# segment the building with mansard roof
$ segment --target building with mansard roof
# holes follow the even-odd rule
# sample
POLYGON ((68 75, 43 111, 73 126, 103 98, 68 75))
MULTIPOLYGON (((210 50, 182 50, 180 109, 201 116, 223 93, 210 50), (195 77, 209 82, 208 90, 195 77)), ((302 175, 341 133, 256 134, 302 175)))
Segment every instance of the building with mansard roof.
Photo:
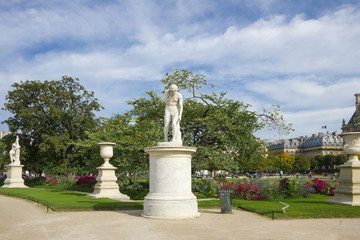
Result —
POLYGON ((342 129, 343 132, 360 132, 360 93, 356 93, 358 94, 355 94, 356 101, 355 102, 355 111, 348 123, 349 124, 345 124, 345 120, 343 120, 342 129))
POLYGON ((285 152, 292 155, 302 155, 308 158, 311 158, 319 154, 321 155, 325 155, 329 154, 338 155, 343 153, 343 140, 337 132, 329 133, 329 132, 325 134, 323 133, 314 134, 310 137, 305 136, 305 137, 302 136, 298 138, 285 139, 274 142, 269 145, 269 151, 275 155, 279 155, 285 152))

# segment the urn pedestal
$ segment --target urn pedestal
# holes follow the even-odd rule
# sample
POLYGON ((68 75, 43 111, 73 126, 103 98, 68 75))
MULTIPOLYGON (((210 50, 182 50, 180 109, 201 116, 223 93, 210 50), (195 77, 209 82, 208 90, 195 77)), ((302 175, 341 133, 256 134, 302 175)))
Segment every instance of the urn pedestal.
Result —
POLYGON ((110 159, 113 155, 113 147, 116 143, 105 142, 101 142, 103 143, 99 143, 100 147, 100 154, 103 159, 104 157, 104 164, 97 168, 98 171, 97 182, 94 187, 94 192, 87 196, 94 198, 110 198, 120 200, 129 200, 130 198, 126 195, 120 193, 118 184, 117 183, 117 178, 115 174, 116 167, 112 166, 109 162, 110 159))
POLYGON ((144 201, 144 208, 142 216, 150 218, 179 219, 195 218, 200 216, 198 210, 197 199, 191 190, 191 155, 196 152, 196 148, 171 145, 157 144, 161 146, 148 147, 143 150, 150 155, 150 190, 144 201))
POLYGON ((4 182, 3 188, 28 188, 25 184, 24 186, 24 181, 22 177, 22 169, 24 165, 15 165, 9 164, 11 165, 6 165, 7 169, 7 177, 5 181, 4 182))
POLYGON ((340 135, 344 140, 344 153, 349 155, 349 160, 343 164, 336 167, 340 168, 340 176, 337 180, 339 184, 334 191, 334 196, 332 199, 325 201, 328 203, 341 204, 355 206, 360 206, 360 162, 356 154, 360 154, 360 132, 348 132, 340 135))

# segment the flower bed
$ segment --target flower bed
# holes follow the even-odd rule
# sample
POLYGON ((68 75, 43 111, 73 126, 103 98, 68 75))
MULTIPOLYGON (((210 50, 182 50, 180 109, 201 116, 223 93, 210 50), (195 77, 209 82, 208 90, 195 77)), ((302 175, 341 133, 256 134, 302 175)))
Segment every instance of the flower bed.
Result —
POLYGON ((251 183, 231 182, 221 187, 221 189, 232 189, 234 192, 234 198, 238 199, 247 200, 262 200, 265 198, 261 196, 261 195, 258 187, 256 187, 252 184, 251 183))
POLYGON ((77 181, 76 182, 77 185, 87 184, 88 185, 92 185, 97 183, 96 178, 96 176, 76 176, 77 181))
POLYGON ((305 185, 309 187, 310 187, 312 193, 315 194, 327 194, 331 196, 334 196, 334 192, 332 191, 339 185, 337 184, 333 185, 335 186, 331 186, 325 181, 321 180, 317 178, 315 178, 310 181, 312 182, 306 182, 305 185))

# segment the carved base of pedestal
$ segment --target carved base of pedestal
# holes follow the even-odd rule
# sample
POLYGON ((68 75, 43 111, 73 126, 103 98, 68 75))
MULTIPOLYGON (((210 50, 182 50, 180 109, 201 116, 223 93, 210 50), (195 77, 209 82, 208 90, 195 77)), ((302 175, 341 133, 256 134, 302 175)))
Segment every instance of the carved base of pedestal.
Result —
POLYGON ((98 170, 98 177, 96 178, 97 182, 94 187, 94 191, 92 194, 88 194, 89 197, 96 198, 108 198, 120 200, 129 200, 130 198, 126 195, 120 193, 118 184, 117 183, 117 179, 115 173, 116 167, 110 166, 102 166, 97 168, 98 170))
POLYGON ((25 184, 24 186, 24 181, 22 177, 22 169, 24 165, 6 165, 7 169, 7 177, 5 181, 4 182, 3 188, 28 188, 25 184))
POLYGON ((196 197, 192 194, 182 194, 178 195, 170 194, 148 194, 145 198, 144 205, 144 209, 142 215, 143 217, 150 218, 173 219, 188 219, 193 218, 200 217, 200 213, 198 211, 198 206, 196 197))
POLYGON ((353 206, 360 206, 360 195, 347 194, 343 193, 335 193, 335 194, 334 198, 330 199, 331 200, 326 200, 325 203, 338 204, 348 205, 353 206))
POLYGON ((355 206, 360 206, 360 162, 348 162, 343 165, 338 166, 340 169, 340 176, 338 180, 339 185, 334 191, 334 196, 332 199, 325 201, 326 203, 341 204, 355 206))

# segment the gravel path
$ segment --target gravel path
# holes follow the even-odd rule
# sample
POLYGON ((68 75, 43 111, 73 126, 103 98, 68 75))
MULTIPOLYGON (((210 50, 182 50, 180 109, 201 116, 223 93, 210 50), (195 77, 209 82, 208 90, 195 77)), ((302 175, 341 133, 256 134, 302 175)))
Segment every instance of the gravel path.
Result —
POLYGON ((143 218, 140 210, 118 211, 65 212, 56 212, 46 213, 46 209, 37 206, 33 203, 24 200, 12 198, 0 195, 0 240, 22 239, 26 240, 51 239, 74 239, 78 240, 87 239, 99 240, 124 239, 240 239, 272 239, 276 240, 283 239, 324 239, 328 240, 347 239, 359 239, 360 233, 360 219, 322 219, 300 220, 272 220, 249 212, 237 210, 232 214, 220 214, 218 209, 200 209, 202 216, 196 219, 186 220, 159 220, 143 218))

